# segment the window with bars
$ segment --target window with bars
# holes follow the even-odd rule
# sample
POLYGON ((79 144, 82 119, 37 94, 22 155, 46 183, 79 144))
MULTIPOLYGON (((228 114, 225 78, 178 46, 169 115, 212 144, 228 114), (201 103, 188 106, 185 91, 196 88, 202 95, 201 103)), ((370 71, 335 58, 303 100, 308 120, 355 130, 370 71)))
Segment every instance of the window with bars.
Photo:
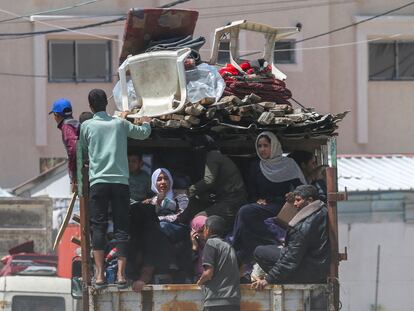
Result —
POLYGON ((414 80, 414 41, 390 41, 386 42, 375 42, 369 43, 368 50, 369 48, 369 80, 414 80))
POLYGON ((72 41, 55 40, 49 40, 48 45, 48 76, 49 82, 111 82, 112 75, 111 68, 111 41, 71 40, 72 41))
MULTIPOLYGON (((295 64, 296 62, 295 44, 295 40, 281 40, 276 42, 275 41, 274 58, 274 64, 295 64)), ((217 63, 223 65, 230 61, 230 44, 229 40, 224 40, 219 43, 218 58, 217 63)))
POLYGON ((295 64, 296 62, 295 45, 295 40, 280 40, 276 42, 275 41, 274 54, 274 64, 295 64))

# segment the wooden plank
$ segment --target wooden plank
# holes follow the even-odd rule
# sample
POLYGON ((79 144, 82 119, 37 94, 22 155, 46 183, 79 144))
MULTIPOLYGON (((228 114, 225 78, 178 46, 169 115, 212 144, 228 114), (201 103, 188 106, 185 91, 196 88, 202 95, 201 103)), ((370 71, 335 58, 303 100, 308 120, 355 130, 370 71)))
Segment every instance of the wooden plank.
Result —
POLYGON ((210 105, 214 103, 215 103, 216 100, 214 99, 216 98, 208 97, 206 98, 205 98, 198 102, 201 105, 210 105))
MULTIPOLYGON (((339 258, 338 254, 339 250, 338 243, 338 224, 337 207, 337 203, 334 199, 328 202, 328 227, 329 239, 331 250, 331 260, 329 277, 329 281, 332 287, 333 295, 333 306, 332 306, 335 311, 339 311, 339 287, 338 278, 339 258)), ((337 167, 329 167, 326 169, 327 191, 329 193, 337 193, 337 167)))
POLYGON ((273 109, 276 105, 276 103, 274 102, 259 102, 261 103, 257 103, 262 106, 266 109, 273 109))
POLYGON ((189 115, 190 116, 185 116, 185 120, 192 124, 193 125, 198 125, 200 123, 200 119, 196 118, 196 117, 189 115))
POLYGON ((67 209, 66 214, 62 223, 60 227, 54 242, 53 249, 54 250, 56 250, 57 245, 60 243, 61 238, 62 238, 68 224, 71 217, 74 205, 76 200, 77 194, 76 190, 72 195, 71 200, 67 209))
POLYGON ((237 96, 232 95, 230 96, 226 96, 221 99, 220 100, 217 104, 218 105, 225 105, 223 106, 233 105, 240 106, 245 104, 242 100, 237 97, 237 96))
POLYGON ((81 237, 81 250, 82 284, 83 282, 82 291, 82 297, 83 311, 89 311, 89 295, 88 288, 91 284, 90 263, 90 240, 89 221, 87 213, 87 205, 89 193, 89 187, 88 168, 84 165, 81 170, 82 174, 82 194, 80 197, 80 215, 81 237))
POLYGON ((172 120, 175 120, 179 121, 184 120, 184 115, 176 114, 172 114, 171 117, 172 120))
POLYGON ((231 121, 236 122, 240 122, 241 118, 241 116, 237 115, 230 115, 229 117, 231 121))
POLYGON ((181 120, 180 122, 180 126, 184 128, 191 128, 191 123, 185 120, 181 120))
POLYGON ((202 111, 203 113, 205 109, 202 105, 198 104, 191 104, 191 105, 185 108, 185 113, 192 116, 197 116, 201 115, 202 111))
POLYGON ((260 116, 258 120, 258 123, 263 125, 267 125, 271 124, 274 120, 274 114, 271 112, 263 112, 260 116))
POLYGON ((179 128, 180 126, 180 121, 176 120, 168 120, 165 125, 165 127, 170 128, 179 128))
POLYGON ((253 93, 249 94, 251 95, 246 95, 242 100, 243 103, 246 104, 254 104, 262 102, 262 98, 259 96, 253 93))

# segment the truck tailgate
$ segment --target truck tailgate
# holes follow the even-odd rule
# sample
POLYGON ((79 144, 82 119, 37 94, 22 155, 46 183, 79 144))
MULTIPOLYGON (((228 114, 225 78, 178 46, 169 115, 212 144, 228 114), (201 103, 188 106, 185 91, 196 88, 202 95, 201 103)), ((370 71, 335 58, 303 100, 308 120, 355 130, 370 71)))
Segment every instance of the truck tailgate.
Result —
MULTIPOLYGON (((202 296, 199 287, 195 285, 153 285, 147 287, 139 294, 129 290, 119 290, 115 287, 110 286, 106 289, 98 291, 90 288, 90 310, 105 311, 202 311, 202 296)), ((242 295, 241 310, 244 311, 316 311, 328 310, 329 293, 327 285, 315 284, 316 285, 278 285, 268 286, 265 290, 261 291, 251 290, 249 285, 241 285, 242 295)))

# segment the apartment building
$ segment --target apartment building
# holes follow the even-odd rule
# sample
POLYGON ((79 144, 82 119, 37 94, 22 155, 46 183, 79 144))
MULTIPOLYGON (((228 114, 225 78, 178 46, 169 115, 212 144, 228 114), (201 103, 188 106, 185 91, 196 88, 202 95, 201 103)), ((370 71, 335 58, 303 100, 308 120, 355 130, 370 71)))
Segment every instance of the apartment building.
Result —
MULTIPOLYGON (((215 28, 222 26, 231 21, 244 19, 282 27, 301 26, 301 31, 296 35, 276 43, 276 49, 283 50, 275 54, 277 67, 288 75, 287 84, 296 100, 309 107, 315 107, 320 113, 352 111, 340 125, 339 153, 412 153, 413 145, 408 139, 409 132, 414 129, 411 119, 414 109, 412 98, 414 71, 414 5, 373 20, 313 39, 308 38, 351 24, 404 5, 407 1, 365 0, 254 1, 240 0, 216 1, 191 0, 174 7, 199 10, 200 14, 195 33, 206 37, 207 41, 201 52, 204 60, 208 60, 215 28)), ((54 0, 29 0, 22 3, 3 1, 0 8, 0 89, 3 119, 0 123, 0 186, 12 187, 39 173, 41 169, 66 155, 54 120, 48 114, 52 101, 65 96, 73 102, 75 117, 88 110, 87 95, 90 89, 100 87, 111 93, 117 79, 118 56, 122 45, 124 22, 120 21, 74 31, 48 32, 52 30, 105 22, 125 15, 130 7, 156 7, 170 2, 164 1, 101 0, 93 2, 54 0), (25 18, 12 19, 24 14, 25 18)), ((250 58, 258 57, 263 43, 252 34, 242 34, 240 38, 241 54, 250 54, 250 58)), ((220 48, 221 61, 226 62, 228 45, 224 39, 220 48)), ((111 111, 115 107, 111 101, 111 111)))

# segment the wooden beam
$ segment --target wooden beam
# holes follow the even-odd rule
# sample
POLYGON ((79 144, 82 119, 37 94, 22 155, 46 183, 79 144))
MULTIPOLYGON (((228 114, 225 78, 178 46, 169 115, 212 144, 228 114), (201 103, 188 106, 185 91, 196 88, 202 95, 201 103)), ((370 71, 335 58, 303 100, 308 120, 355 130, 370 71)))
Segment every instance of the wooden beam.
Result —
POLYGON ((80 197, 80 215, 81 237, 81 252, 82 280, 83 284, 82 289, 82 297, 83 311, 89 311, 89 295, 88 288, 91 284, 90 263, 90 247, 89 222, 87 212, 87 206, 89 190, 88 169, 85 165, 82 168, 82 194, 80 197))
MULTIPOLYGON (((338 279, 339 261, 338 232, 338 224, 337 205, 337 201, 333 199, 328 200, 328 227, 329 239, 331 250, 331 260, 329 276, 329 282, 332 287, 333 300, 334 310, 339 311, 339 284, 338 279)), ((326 169, 327 185, 327 193, 337 193, 337 167, 329 167, 326 169)))

